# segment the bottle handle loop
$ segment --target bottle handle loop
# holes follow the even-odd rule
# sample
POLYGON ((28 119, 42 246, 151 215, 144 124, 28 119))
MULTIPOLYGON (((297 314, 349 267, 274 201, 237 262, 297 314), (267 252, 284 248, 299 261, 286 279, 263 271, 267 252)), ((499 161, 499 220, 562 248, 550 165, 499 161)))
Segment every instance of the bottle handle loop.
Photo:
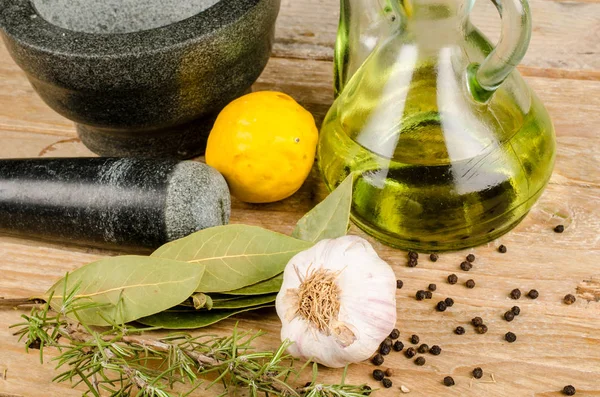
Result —
POLYGON ((484 102, 488 100, 524 57, 530 42, 532 30, 530 8, 527 0, 492 0, 501 15, 502 24, 501 37, 497 45, 481 64, 473 64, 469 66, 468 75, 469 87, 473 96, 478 100, 484 102))

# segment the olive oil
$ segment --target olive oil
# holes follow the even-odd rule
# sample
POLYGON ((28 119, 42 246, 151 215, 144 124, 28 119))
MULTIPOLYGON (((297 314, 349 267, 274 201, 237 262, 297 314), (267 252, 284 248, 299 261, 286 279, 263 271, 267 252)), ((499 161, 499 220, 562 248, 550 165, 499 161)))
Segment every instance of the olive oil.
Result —
POLYGON ((383 242, 400 248, 426 251, 453 250, 485 243, 507 232, 523 218, 541 194, 549 179, 554 161, 554 130, 545 109, 532 91, 516 99, 509 88, 522 82, 518 75, 506 82, 507 89, 500 88, 488 103, 476 105, 453 79, 440 80, 440 68, 426 65, 413 71, 411 85, 397 87, 391 96, 376 80, 382 76, 364 70, 361 81, 351 81, 345 92, 334 104, 323 124, 319 147, 319 165, 329 188, 333 189, 350 173, 355 173, 352 216, 357 225, 383 242), (352 84, 360 84, 360 89, 353 89, 352 84))

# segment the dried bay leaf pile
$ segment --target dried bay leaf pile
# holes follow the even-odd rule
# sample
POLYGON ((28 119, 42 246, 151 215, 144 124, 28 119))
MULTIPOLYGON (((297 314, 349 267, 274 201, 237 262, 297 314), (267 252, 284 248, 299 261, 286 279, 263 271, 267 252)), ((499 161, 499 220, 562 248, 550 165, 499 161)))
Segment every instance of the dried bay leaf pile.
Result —
POLYGON ((298 253, 307 249, 322 239, 339 237, 346 234, 349 222, 353 178, 350 174, 343 183, 323 201, 299 221, 291 237, 258 227, 245 225, 228 225, 209 228, 164 245, 149 256, 124 256, 105 259, 84 266, 69 274, 54 285, 44 297, 57 312, 69 302, 77 301, 75 312, 65 314, 86 325, 106 326, 136 321, 145 325, 170 329, 189 329, 207 326, 239 313, 272 306, 282 283, 282 273, 289 260, 298 253))

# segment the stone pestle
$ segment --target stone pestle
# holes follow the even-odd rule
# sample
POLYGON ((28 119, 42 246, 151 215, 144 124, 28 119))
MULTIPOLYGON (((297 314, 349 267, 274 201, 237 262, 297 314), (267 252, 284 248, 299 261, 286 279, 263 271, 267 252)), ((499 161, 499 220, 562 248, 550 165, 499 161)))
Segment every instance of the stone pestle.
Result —
POLYGON ((59 158, 53 159, 12 159, 0 160, 0 232, 15 235, 104 247, 143 248, 154 248, 202 229, 229 223, 231 204, 229 190, 223 177, 215 170, 205 164, 189 161, 137 159, 133 158, 59 158))

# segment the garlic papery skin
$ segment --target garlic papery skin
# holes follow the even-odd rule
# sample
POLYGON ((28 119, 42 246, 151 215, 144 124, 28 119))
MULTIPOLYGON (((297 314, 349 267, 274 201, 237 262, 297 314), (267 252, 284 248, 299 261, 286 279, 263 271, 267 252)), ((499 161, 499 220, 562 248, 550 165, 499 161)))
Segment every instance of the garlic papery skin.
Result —
POLYGON ((309 249, 298 254, 291 259, 285 268, 282 287, 276 298, 277 313, 282 323, 281 339, 294 342, 287 350, 292 356, 314 361, 329 367, 336 368, 368 359, 396 326, 396 277, 390 266, 379 257, 368 241, 358 236, 345 236, 340 238, 321 241, 309 249))

